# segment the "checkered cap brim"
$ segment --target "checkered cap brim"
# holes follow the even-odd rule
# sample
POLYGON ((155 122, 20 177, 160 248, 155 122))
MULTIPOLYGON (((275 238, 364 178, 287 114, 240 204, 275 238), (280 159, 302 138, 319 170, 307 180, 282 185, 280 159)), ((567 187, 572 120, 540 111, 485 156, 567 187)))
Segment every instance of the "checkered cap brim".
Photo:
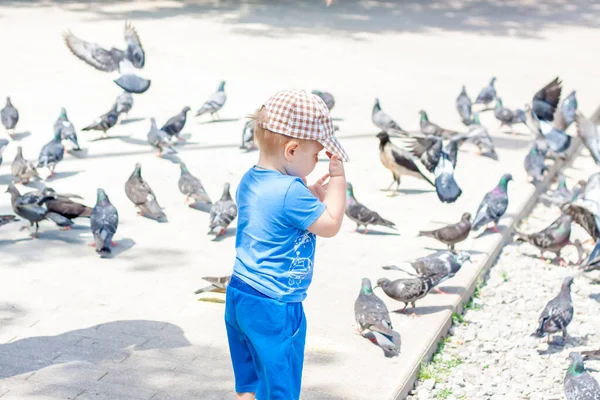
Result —
POLYGON ((327 107, 321 98, 301 90, 286 90, 277 93, 263 104, 267 112, 267 120, 259 123, 261 127, 275 133, 306 140, 318 140, 330 153, 338 155, 344 162, 349 161, 348 156, 335 136, 332 120, 327 107))

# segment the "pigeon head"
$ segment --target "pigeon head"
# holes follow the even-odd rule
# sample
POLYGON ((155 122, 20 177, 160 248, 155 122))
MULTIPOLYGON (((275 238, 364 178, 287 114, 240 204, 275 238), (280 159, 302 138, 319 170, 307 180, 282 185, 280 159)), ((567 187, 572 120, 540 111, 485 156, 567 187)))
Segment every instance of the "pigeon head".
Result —
POLYGON ((220 83, 217 91, 224 91, 224 88, 226 83, 225 81, 221 81, 220 83))
POLYGON ((496 108, 502 108, 503 106, 502 99, 499 97, 497 97, 496 100, 496 108))
POLYGON ((230 183, 226 182, 224 185, 223 191, 222 195, 221 200, 229 200, 231 199, 230 190, 230 183))
POLYGON ((496 77, 492 77, 490 81, 490 86, 492 86, 493 87, 495 82, 497 79, 496 77))
POLYGON ((102 202, 106 202, 108 201, 108 197, 103 189, 99 188, 97 190, 97 201, 98 203, 102 202))
POLYGON ((190 107, 187 106, 183 108, 182 113, 185 114, 191 110, 190 107))
POLYGON ((376 112, 381 110, 380 103, 378 98, 375 98, 374 109, 373 107, 373 112, 376 112))
POLYGON ((382 131, 375 136, 380 140, 382 146, 383 145, 384 145, 390 141, 389 135, 385 132, 382 131))
POLYGON ((353 198, 354 196, 353 191, 353 187, 351 183, 349 182, 347 182, 346 187, 346 196, 349 198, 353 198))
POLYGON ((156 125, 156 121, 154 117, 153 117, 150 119, 151 123, 151 128, 157 128, 156 125))
POLYGON ((383 289, 385 289, 391 282, 389 279, 385 278, 381 278, 377 280, 377 283, 376 287, 380 287, 383 289))
POLYGON ((504 174, 501 178, 499 183, 499 187, 500 186, 505 189, 507 188, 508 182, 513 180, 513 178, 511 174, 504 174))
POLYGON ((63 106, 61 109, 60 118, 66 119, 67 117, 67 113, 65 108, 63 106))
POLYGON ((564 279, 562 284, 562 288, 565 289, 565 288, 570 289, 571 285, 573 284, 574 278, 570 276, 569 276, 565 278, 564 279))
POLYGON ((61 140, 61 132, 59 131, 54 133, 53 140, 56 142, 60 142, 61 140))
POLYGON ((19 146, 17 148, 17 157, 23 158, 21 157, 23 157, 22 152, 22 148, 23 147, 19 146))
POLYGON ((361 284, 361 289, 360 293, 363 294, 372 294, 373 292, 371 281, 367 278, 363 278, 361 284))
POLYGON ((466 94, 466 89, 465 85, 462 85, 462 87, 461 94, 467 95, 466 94))
POLYGON ((133 175, 140 177, 141 177, 141 164, 136 162, 134 170, 132 174, 133 175))
POLYGON ((581 374, 585 373, 585 369, 583 359, 580 353, 575 352, 571 352, 568 357, 570 359, 571 363, 568 369, 567 373, 573 376, 583 375, 581 374))
POLYGON ((461 220, 466 221, 470 221, 472 216, 471 215, 470 213, 466 212, 462 214, 461 220))
POLYGON ((188 171, 186 164, 182 162, 180 164, 180 169, 181 173, 189 173, 189 169, 188 171))
POLYGON ((458 264, 462 266, 466 261, 471 261, 471 257, 469 252, 465 251, 460 251, 459 253, 455 255, 455 259, 458 264))
POLYGON ((6 193, 14 193, 16 191, 18 194, 18 191, 14 185, 13 183, 10 183, 7 188, 5 192, 6 193))
POLYGON ((7 96, 6 99, 6 104, 7 106, 12 105, 10 97, 7 96))
POLYGON ((424 110, 420 110, 419 113, 421 117, 421 121, 428 121, 428 117, 426 112, 424 110))

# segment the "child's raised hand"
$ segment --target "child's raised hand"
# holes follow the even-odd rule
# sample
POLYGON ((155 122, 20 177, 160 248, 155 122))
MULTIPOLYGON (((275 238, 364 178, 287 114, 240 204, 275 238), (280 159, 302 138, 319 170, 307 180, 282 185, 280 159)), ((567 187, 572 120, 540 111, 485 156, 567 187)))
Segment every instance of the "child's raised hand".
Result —
POLYGON ((345 173, 343 163, 337 154, 333 154, 327 151, 326 153, 329 158, 330 158, 329 171, 329 175, 332 177, 341 176, 345 176, 345 173))

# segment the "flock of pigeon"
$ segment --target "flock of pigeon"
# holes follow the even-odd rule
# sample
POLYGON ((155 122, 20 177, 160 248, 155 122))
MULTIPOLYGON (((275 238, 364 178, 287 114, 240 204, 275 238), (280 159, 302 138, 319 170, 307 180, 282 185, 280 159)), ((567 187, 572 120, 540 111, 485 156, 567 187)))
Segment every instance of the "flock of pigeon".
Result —
MULTIPOLYGON (((492 78, 473 103, 463 88, 456 100, 456 109, 467 131, 461 132, 445 129, 430 121, 425 111, 420 111, 420 132, 411 132, 403 129, 383 110, 377 98, 372 111, 372 122, 382 131, 377 134, 381 163, 392 173, 393 179, 388 191, 396 184, 395 196, 403 176, 412 176, 426 181, 434 187, 441 202, 453 203, 461 196, 462 190, 454 178, 459 147, 468 142, 477 146, 479 155, 498 160, 494 141, 479 119, 479 112, 493 111, 501 126, 525 125, 530 129, 535 137, 523 165, 535 185, 545 178, 547 159, 565 158, 572 141, 566 129, 575 121, 578 135, 596 162, 600 165, 600 143, 595 120, 586 119, 578 108, 574 91, 560 103, 562 84, 557 77, 536 93, 525 110, 505 108, 494 87, 496 78, 492 78)), ((485 195, 471 222, 471 213, 465 212, 459 222, 433 231, 422 231, 421 235, 433 238, 447 245, 449 250, 439 251, 409 263, 411 273, 398 266, 385 266, 386 271, 397 269, 410 273, 410 277, 396 280, 378 279, 376 286, 392 299, 404 304, 403 313, 411 303, 414 317, 417 302, 444 281, 454 276, 470 258, 469 251, 455 251, 455 245, 465 240, 472 231, 488 226, 497 231, 497 223, 507 210, 509 200, 507 190, 512 174, 504 174, 496 187, 485 195)), ((118 212, 103 189, 98 188, 96 205, 91 208, 77 202, 78 195, 57 193, 49 187, 23 194, 11 183, 8 188, 14 213, 36 226, 33 236, 37 237, 40 220, 50 220, 63 229, 69 229, 75 218, 86 217, 90 219, 96 252, 105 257, 111 255, 112 239, 118 227, 118 212)), ((141 94, 149 89, 151 81, 137 75, 135 70, 143 68, 146 56, 138 34, 130 23, 125 23, 126 50, 106 49, 68 33, 64 37, 66 45, 75 56, 100 71, 119 74, 114 82, 124 90, 109 110, 83 129, 101 131, 103 138, 133 107, 133 94, 141 94)), ((600 268, 600 172, 570 191, 561 178, 555 192, 542 198, 547 204, 560 207, 563 214, 542 232, 518 236, 543 251, 555 252, 557 263, 565 264, 559 253, 565 245, 574 244, 582 251, 581 243, 569 241, 572 221, 580 224, 598 243, 583 265, 586 270, 600 268)), ((382 348, 386 356, 399 355, 401 337, 393 328, 390 315, 383 301, 375 295, 370 279, 364 278, 355 306, 355 315, 360 334, 382 348)), ((36 162, 24 158, 20 145, 10 169, 15 183, 26 183, 39 178, 37 168, 48 167, 51 177, 66 152, 65 143, 74 151, 80 151, 76 130, 63 107, 54 127, 54 137, 42 149, 36 162)), ((222 235, 237 215, 237 207, 230 194, 229 183, 225 184, 221 199, 213 204, 200 181, 181 163, 179 189, 193 208, 210 207, 210 231, 222 235)), ((537 337, 559 332, 567 339, 567 327, 573 317, 570 289, 573 279, 567 277, 558 296, 549 303, 541 314, 537 337)), ((141 177, 141 164, 137 164, 125 185, 126 193, 141 215, 165 223, 167 218, 148 183, 141 177)), ((184 139, 180 137, 190 108, 186 107, 159 127, 152 117, 147 142, 162 156, 165 152, 176 153, 173 144, 184 139)), ((352 184, 347 183, 346 216, 366 233, 370 224, 394 228, 394 224, 356 200, 352 184)), ((595 397, 572 397, 584 389, 600 397, 600 387, 584 370, 581 355, 574 353, 565 384, 568 399, 599 399, 595 397)), ((210 114, 214 119, 227 100, 224 80, 213 95, 201 106, 196 115, 210 114)), ((8 97, 6 105, 0 112, 1 121, 10 137, 14 135, 20 115, 8 97)), ((195 292, 224 292, 230 276, 203 278, 211 284, 195 292)), ((248 121, 243 129, 241 149, 255 149, 253 121, 248 121)), ((330 93, 314 91, 331 110, 336 103, 330 93)), ((15 215, 2 215, 0 226, 15 220, 15 215)), ((0 138, 0 165, 2 152, 10 142, 0 138)))

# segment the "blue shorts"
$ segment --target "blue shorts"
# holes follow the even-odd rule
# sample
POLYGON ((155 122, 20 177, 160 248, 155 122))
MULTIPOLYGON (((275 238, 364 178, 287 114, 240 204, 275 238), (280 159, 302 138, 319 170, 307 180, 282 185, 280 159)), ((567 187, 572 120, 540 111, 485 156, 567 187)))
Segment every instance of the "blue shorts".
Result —
POLYGON ((306 330, 306 322, 302 303, 284 303, 273 299, 264 295, 233 275, 227 289, 226 298, 225 320, 235 379, 235 389, 237 393, 251 392, 256 394, 257 400, 294 400, 300 397, 306 330))

